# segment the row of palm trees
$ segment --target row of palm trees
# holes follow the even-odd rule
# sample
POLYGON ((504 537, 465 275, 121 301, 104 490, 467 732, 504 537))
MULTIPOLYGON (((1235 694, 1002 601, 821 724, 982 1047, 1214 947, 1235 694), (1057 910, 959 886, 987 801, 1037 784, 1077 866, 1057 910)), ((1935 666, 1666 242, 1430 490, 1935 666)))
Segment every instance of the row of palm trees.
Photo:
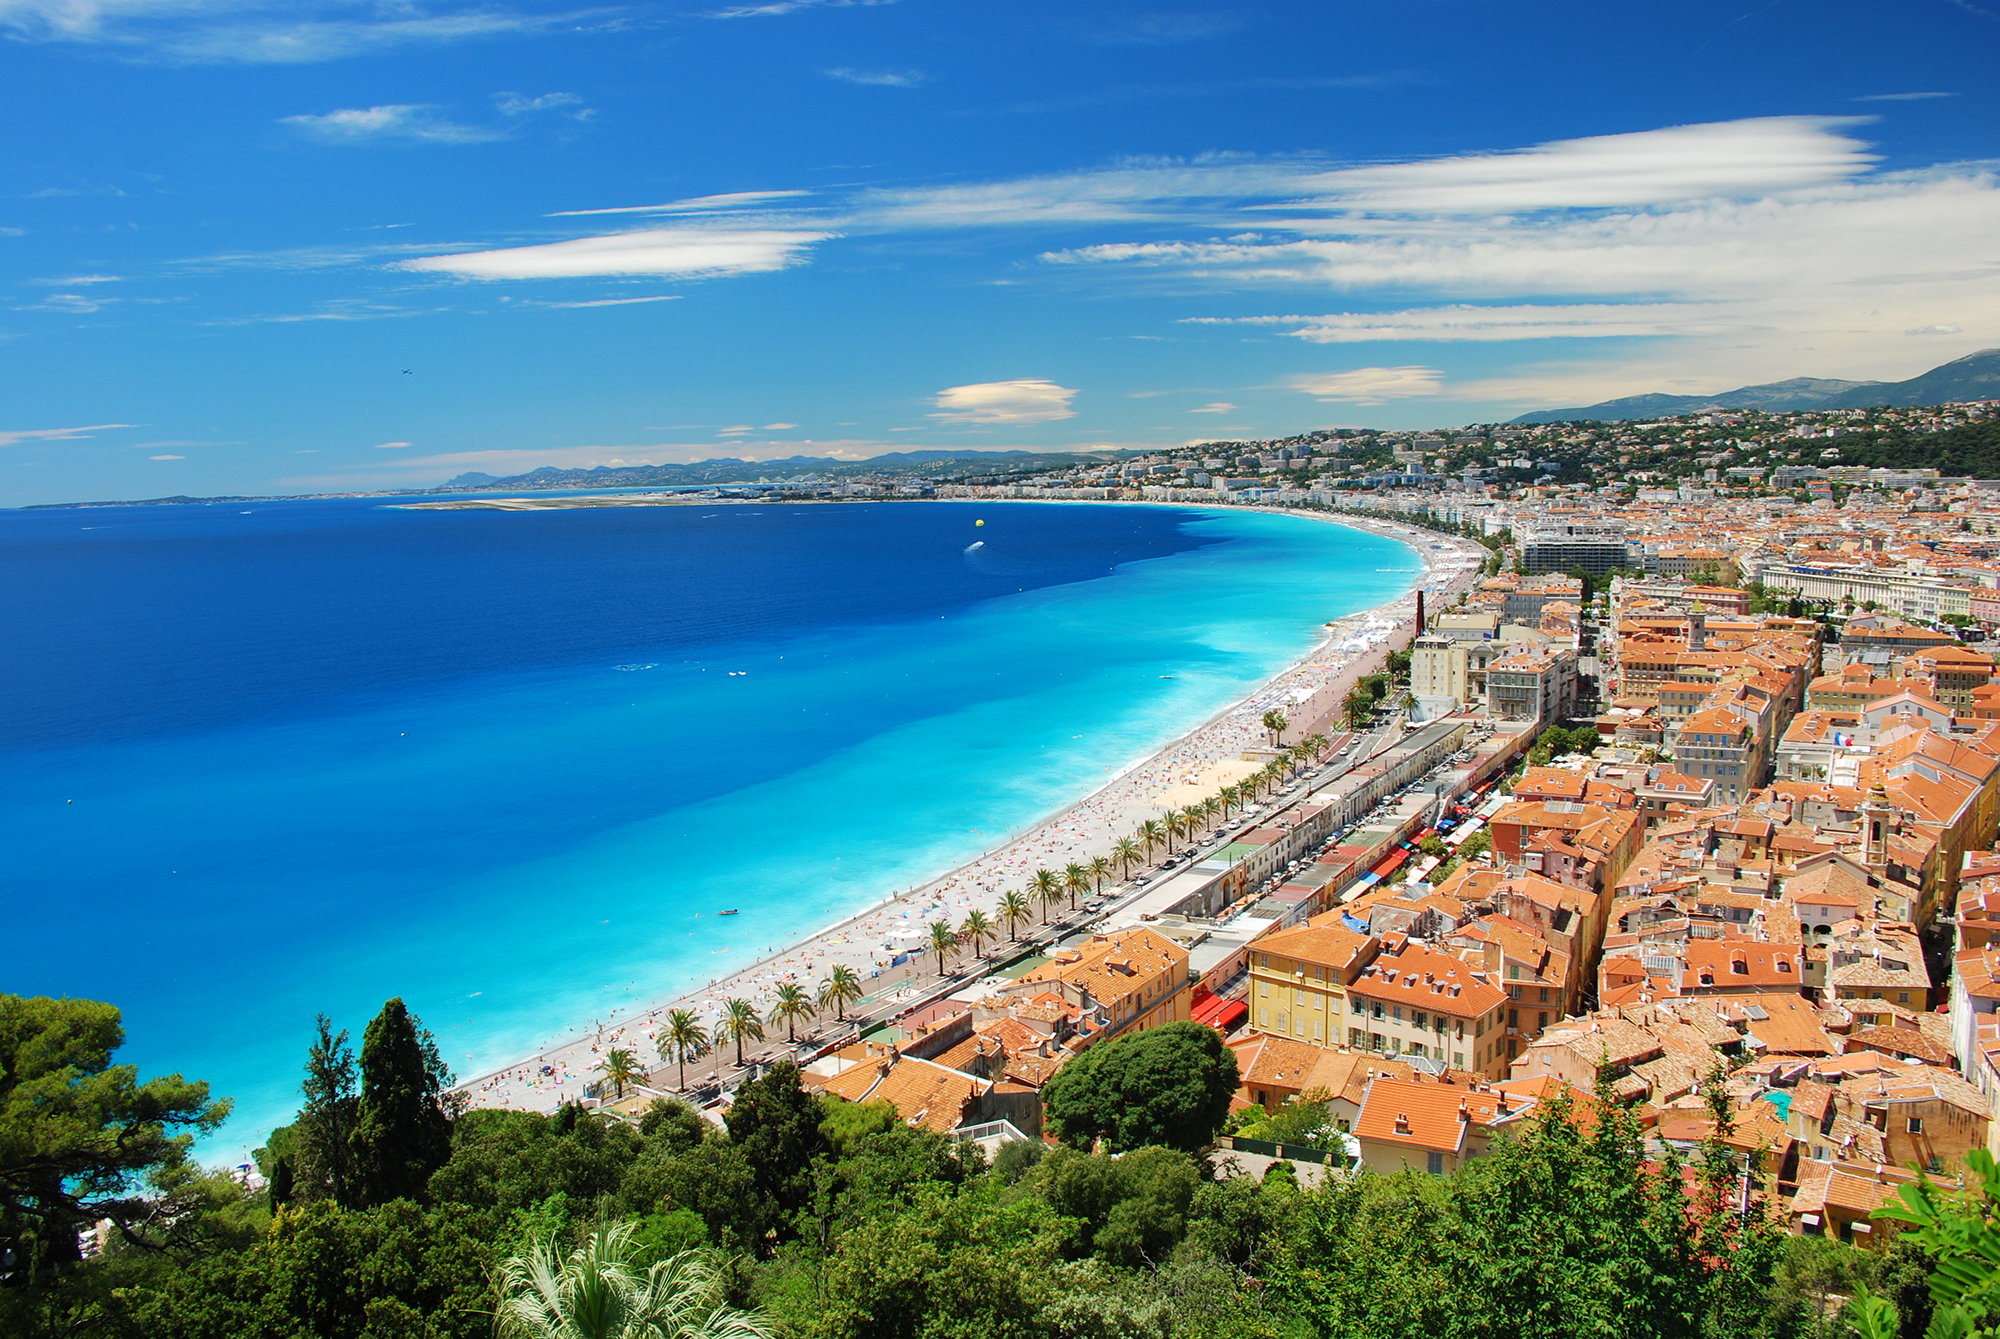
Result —
POLYGON ((1192 838, 1219 816, 1225 821, 1235 811, 1288 782, 1304 764, 1322 757, 1330 742, 1324 735, 1315 734, 1299 742, 1237 784, 1225 786, 1215 795, 1181 809, 1169 809, 1159 820, 1145 820, 1131 837, 1121 838, 1113 847, 1113 855, 1121 864, 1127 878, 1134 863, 1150 863, 1154 847, 1164 844, 1167 853, 1171 855, 1175 838, 1192 838))
MULTIPOLYGON (((737 1066, 742 1067, 744 1042, 765 1040, 765 1025, 786 1025, 788 1039, 795 1042, 797 1024, 816 1018, 822 1008, 831 1007, 842 1021, 845 1007, 861 999, 865 992, 857 972, 846 964, 836 964, 820 983, 816 998, 795 982, 781 983, 767 1012, 761 1016, 753 1003, 743 999, 728 999, 712 1030, 703 1024, 692 1009, 672 1009, 656 1038, 660 1060, 678 1065, 681 1089, 686 1089, 686 1063, 700 1059, 719 1047, 734 1042, 737 1066)), ((634 1051, 613 1048, 596 1069, 621 1099, 625 1088, 643 1078, 645 1071, 634 1051)))
MULTIPOLYGON (((1026 891, 1008 891, 995 907, 1010 939, 1019 940, 1019 925, 1032 917, 1034 901, 1040 902, 1044 926, 1056 904, 1065 902, 1073 912, 1078 897, 1100 892, 1116 861, 1127 879, 1134 863, 1150 863, 1154 848, 1162 844, 1171 855, 1175 838, 1192 837, 1218 816, 1225 820, 1236 810, 1288 782, 1305 763, 1323 756, 1330 740, 1320 733, 1300 741, 1239 783, 1222 787, 1216 795, 1141 824, 1132 836, 1118 840, 1110 855, 1066 864, 1062 872, 1038 868, 1028 879, 1026 891)), ((767 1012, 761 1017, 753 1004, 743 999, 728 999, 711 1032, 690 1009, 671 1010, 657 1040, 661 1061, 678 1065, 681 1089, 686 1089, 685 1064, 733 1042, 738 1066, 742 1067, 744 1042, 766 1040, 765 1024, 786 1026, 788 1039, 796 1043, 796 1028, 830 1006, 842 1021, 845 1007, 865 994, 857 973, 842 963, 820 982, 816 998, 795 982, 781 983, 767 1012)), ((949 957, 968 945, 976 958, 988 939, 998 939, 1001 931, 984 912, 974 908, 956 928, 944 921, 932 922, 927 949, 937 955, 939 977, 945 974, 949 957)), ((633 1051, 613 1048, 596 1069, 619 1096, 645 1072, 633 1051)))

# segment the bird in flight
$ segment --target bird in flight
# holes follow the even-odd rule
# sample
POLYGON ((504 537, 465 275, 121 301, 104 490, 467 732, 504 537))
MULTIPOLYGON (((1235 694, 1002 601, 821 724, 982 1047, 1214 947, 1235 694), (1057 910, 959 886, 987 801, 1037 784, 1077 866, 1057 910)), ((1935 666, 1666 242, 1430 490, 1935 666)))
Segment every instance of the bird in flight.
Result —
POLYGON ((413 374, 412 369, 403 369, 402 372, 403 375, 409 375, 413 374))

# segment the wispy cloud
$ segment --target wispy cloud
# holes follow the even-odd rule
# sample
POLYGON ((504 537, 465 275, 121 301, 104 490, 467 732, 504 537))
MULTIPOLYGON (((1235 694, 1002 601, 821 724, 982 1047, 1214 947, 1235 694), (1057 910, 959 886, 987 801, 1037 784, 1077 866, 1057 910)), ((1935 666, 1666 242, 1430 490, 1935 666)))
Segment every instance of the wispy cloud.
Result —
POLYGON ((495 95, 496 108, 504 115, 518 117, 553 111, 577 120, 587 120, 595 115, 595 110, 583 105, 585 100, 578 94, 566 92, 552 92, 533 97, 527 97, 513 93, 500 93, 495 95))
POLYGON ((767 2, 731 6, 709 12, 708 17, 718 19, 737 19, 781 16, 805 10, 828 8, 876 7, 895 3, 897 0, 767 0, 767 2))
POLYGON ((412 444, 406 441, 391 441, 373 445, 373 449, 379 450, 402 449, 409 448, 412 444))
POLYGON ((1074 417, 1070 402, 1078 392, 1045 379, 1025 379, 954 386, 938 393, 934 400, 939 410, 928 417, 945 422, 979 425, 1025 424, 1055 421, 1074 417))
POLYGON ((625 214, 706 214, 736 212, 812 195, 808 190, 790 189, 784 190, 737 192, 699 197, 655 205, 629 206, 556 211, 544 217, 570 217, 625 214))
POLYGON ((1893 102, 1920 101, 1949 98, 1960 96, 1956 92, 1938 91, 1914 91, 1906 92, 1856 96, 1849 100, 1857 102, 1893 102))
POLYGON ((68 314, 86 314, 95 312, 117 299, 74 293, 51 293, 38 303, 15 306, 13 310, 21 312, 50 312, 68 314))
POLYGON ((400 262, 402 269, 449 274, 472 279, 522 279, 645 274, 693 278, 775 271, 799 263, 813 245, 832 237, 834 233, 778 230, 735 230, 688 227, 632 232, 528 246, 427 257, 400 262))
POLYGON ((311 0, 278 19, 264 0, 0 0, 0 32, 20 42, 56 42, 100 47, 132 60, 171 64, 289 64, 321 62, 384 50, 604 27, 621 21, 615 8, 532 14, 480 7, 428 11, 413 4, 384 8, 378 17, 353 17, 351 7, 336 0, 311 0))
POLYGON ((1234 411, 1239 407, 1232 403, 1220 401, 1192 408, 1186 412, 1202 414, 1220 414, 1234 411))
POLYGON ((547 304, 536 304, 558 309, 589 308, 652 303, 679 300, 680 295, 651 295, 645 296, 545 303, 547 304))
POLYGON ((323 142, 346 144, 392 141, 455 145, 487 142, 506 137, 508 131, 455 123, 445 118, 437 107, 426 104, 387 104, 364 108, 342 109, 319 115, 300 114, 281 118, 279 122, 323 142))
POLYGON ((859 85, 906 88, 915 87, 928 82, 929 77, 921 71, 864 70, 847 67, 841 67, 822 71, 828 78, 859 85))
POLYGON ((1088 31, 1086 40, 1103 45, 1172 45, 1207 40, 1241 29, 1245 25, 1242 16, 1230 11, 1151 13, 1137 15, 1123 21, 1103 24, 1088 31))
POLYGON ((30 282, 40 285, 54 287, 69 287, 84 286, 121 281, 121 277, 113 275, 91 274, 62 278, 38 279, 30 282))
POLYGON ((1334 373, 1300 375, 1289 379, 1286 384, 1325 402, 1339 402, 1365 406, 1382 404, 1391 399, 1435 396, 1441 392, 1443 372, 1423 365, 1393 367, 1369 367, 1334 373))
POLYGON ((1566 306, 1517 305, 1495 306, 1455 305, 1374 313, 1347 312, 1316 316, 1200 317, 1184 318, 1184 324, 1296 326, 1285 334, 1320 344, 1391 341, 1494 342, 1549 338, 1617 338, 1692 333, 1703 328, 1718 329, 1735 324, 1727 308, 1714 304, 1678 304, 1610 303, 1566 306))
POLYGON ((111 423, 76 427, 28 430, 0 430, 0 447, 8 447, 24 442, 82 440, 101 432, 131 428, 137 425, 111 423))
POLYGON ((186 459, 183 455, 169 454, 156 454, 149 457, 150 460, 157 461, 174 461, 186 459))
POLYGON ((1955 324, 1933 324, 1905 330, 1904 334, 1913 336, 1932 335, 1946 335, 1962 333, 1962 326, 1955 324))

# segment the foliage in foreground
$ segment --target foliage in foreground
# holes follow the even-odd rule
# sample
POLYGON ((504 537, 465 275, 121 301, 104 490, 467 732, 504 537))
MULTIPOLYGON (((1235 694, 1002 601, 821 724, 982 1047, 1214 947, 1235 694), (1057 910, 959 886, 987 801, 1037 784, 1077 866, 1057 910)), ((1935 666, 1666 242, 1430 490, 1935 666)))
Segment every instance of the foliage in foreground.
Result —
MULTIPOLYGON (((0 1334, 148 1339, 482 1339, 500 1326, 535 1336, 644 1333, 643 1316, 671 1313, 683 1334, 765 1332, 790 1339, 934 1339, 1029 1335, 1082 1339, 1344 1339, 1348 1336, 1845 1336, 1870 1316, 1844 1304, 1864 1285, 1890 1300, 1891 1325, 1917 1335, 1927 1260, 1914 1240, 1878 1257, 1829 1241, 1785 1238, 1759 1211, 1738 1215, 1739 1174, 1719 1144, 1682 1166, 1647 1162, 1639 1129, 1619 1110, 1576 1122, 1553 1110, 1452 1177, 1360 1175, 1305 1189, 1284 1162, 1260 1180, 1214 1154, 1200 1083, 1162 1110, 1061 1146, 1006 1145, 989 1167, 977 1150, 903 1124, 887 1106, 825 1102, 783 1065, 743 1091, 723 1129, 682 1103, 658 1102, 635 1124, 568 1107, 553 1116, 488 1110, 453 1115, 431 1092, 420 1025, 403 1015, 389 1066, 353 1065, 359 1088, 342 1088, 341 1045, 320 1046, 307 1100, 328 1103, 320 1130, 284 1140, 301 1168, 324 1168, 326 1128, 354 1137, 363 1110, 397 1111, 383 1084, 406 1096, 391 1169, 442 1158, 408 1195, 381 1201, 358 1187, 381 1173, 355 1157, 344 1195, 313 1173, 281 1204, 191 1171, 169 1132, 207 1101, 164 1108, 131 1132, 156 1155, 98 1188, 107 1198, 175 1207, 175 1217, 111 1236, 99 1254, 15 1276, 0 1291, 0 1334), (444 1145, 425 1154, 431 1102, 446 1117, 444 1145), (1142 1127, 1184 1146, 1129 1140, 1142 1127)), ((14 1076, 85 1087, 107 1071, 93 1059, 62 1078, 16 1025, 0 1058, 0 1211, 15 1225, 43 1212, 47 1182, 28 1178, 36 1150, 59 1145, 14 1076)), ((1133 1081, 1109 1044, 1090 1084, 1133 1081)), ((1 1001, 0 1017, 57 1019, 44 1002, 1 1001)), ((80 1139, 63 1155, 87 1169, 94 1144, 80 1139)), ((396 1117, 374 1122, 386 1141, 396 1117)))

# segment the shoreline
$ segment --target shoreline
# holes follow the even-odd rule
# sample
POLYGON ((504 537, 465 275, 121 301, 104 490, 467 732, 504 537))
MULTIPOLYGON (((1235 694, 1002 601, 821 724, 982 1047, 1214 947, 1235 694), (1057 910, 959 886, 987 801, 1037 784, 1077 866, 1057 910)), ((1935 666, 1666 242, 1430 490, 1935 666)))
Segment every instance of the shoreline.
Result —
MULTIPOLYGON (((1472 541, 1395 523, 1315 511, 1265 509, 1391 538, 1411 549, 1421 566, 1409 585, 1391 600, 1324 621, 1309 647, 1290 663, 1177 735, 1122 765, 1090 791, 1014 830, 978 853, 910 887, 894 890, 830 924, 773 946, 749 964, 672 994, 627 1006, 553 1036, 532 1054, 463 1079, 456 1086, 472 1110, 491 1107, 548 1111, 582 1098, 604 1051, 631 1049, 654 1091, 670 1090, 678 1069, 658 1056, 652 1030, 670 1009, 691 1008, 709 1025, 722 999, 746 998, 762 1009, 777 985, 788 980, 812 989, 836 963, 854 968, 866 993, 854 1007, 871 1013, 935 990, 949 982, 924 967, 927 937, 911 933, 941 916, 954 924, 976 908, 995 920, 994 950, 1012 941, 993 906, 1004 891, 1018 890, 1031 868, 1062 869, 1070 860, 1086 863, 1136 826, 1135 809, 1159 810, 1152 797, 1265 739, 1260 713, 1278 697, 1333 687, 1335 699, 1409 630, 1413 610, 1401 609, 1417 591, 1433 587, 1442 556, 1425 546, 1433 541, 1469 558, 1472 541), (1381 643, 1349 659, 1328 653, 1338 639, 1369 627, 1386 633, 1381 643)), ((689 1086, 724 1078, 733 1068, 734 1043, 717 1045, 688 1067, 689 1086)), ((774 1032, 771 1039, 744 1046, 745 1058, 753 1063, 795 1054, 799 1048, 774 1032)), ((1235 510, 1174 502, 1123 500, 1113 503, 1055 498, 1070 505, 1163 506, 1195 511, 1235 510)), ((808 1023, 806 1037, 819 1042, 845 1034, 846 1028, 823 1016, 808 1023)), ((1447 574, 1447 583, 1463 584, 1472 572, 1466 566, 1447 574)), ((1140 884, 1153 865, 1135 867, 1140 884)))

